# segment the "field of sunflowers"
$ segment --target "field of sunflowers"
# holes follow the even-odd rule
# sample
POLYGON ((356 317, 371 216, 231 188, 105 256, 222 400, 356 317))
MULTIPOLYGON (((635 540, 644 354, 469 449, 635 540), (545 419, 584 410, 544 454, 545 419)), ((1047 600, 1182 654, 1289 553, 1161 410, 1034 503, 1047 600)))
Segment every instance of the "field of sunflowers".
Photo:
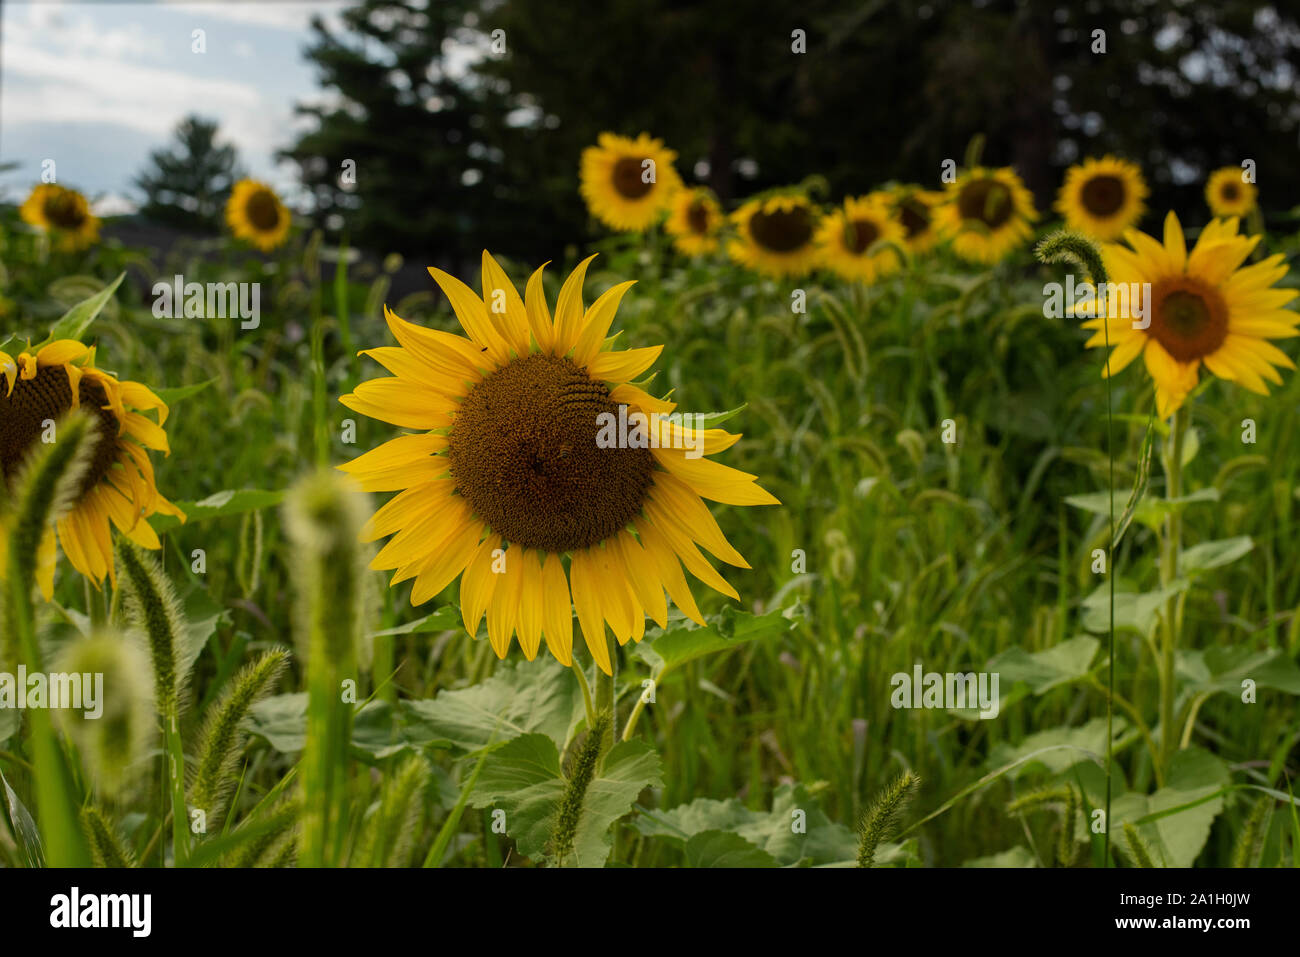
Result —
POLYGON ((148 251, 105 239, 82 194, 46 183, 0 220, 0 463, 3 467, 4 625, 0 659, 0 864, 129 867, 785 867, 1271 867, 1300 865, 1300 620, 1296 335, 1297 233, 1265 231, 1251 171, 1227 167, 1206 181, 1192 222, 1148 205, 1142 169, 1109 155, 1070 168, 1053 209, 1039 209, 1013 169, 981 166, 979 143, 929 185, 889 183, 864 196, 828 196, 816 178, 726 206, 684 180, 663 141, 606 134, 574 161, 573 195, 607 231, 590 249, 558 249, 547 266, 482 255, 481 274, 431 269, 427 291, 389 296, 400 256, 354 268, 261 182, 240 182, 227 204, 228 236, 148 251), (235 314, 236 297, 255 287, 258 315, 235 314))

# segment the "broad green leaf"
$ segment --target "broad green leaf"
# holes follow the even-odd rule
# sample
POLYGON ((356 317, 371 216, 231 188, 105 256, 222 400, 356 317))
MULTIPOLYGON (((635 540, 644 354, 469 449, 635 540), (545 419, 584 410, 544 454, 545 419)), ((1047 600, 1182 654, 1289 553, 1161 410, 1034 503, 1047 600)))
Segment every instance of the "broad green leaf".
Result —
POLYGON ((733 606, 728 606, 719 613, 708 618, 702 627, 686 619, 670 622, 667 629, 654 628, 648 631, 644 640, 636 646, 634 654, 652 666, 657 679, 688 662, 707 655, 740 647, 749 642, 775 636, 793 630, 800 619, 779 608, 760 616, 736 610, 733 606))
POLYGON ((184 637, 180 663, 182 672, 187 674, 218 625, 230 623, 230 611, 217 604, 203 587, 194 584, 181 598, 186 622, 186 633, 184 637))
POLYGON ((413 743, 442 744, 470 751, 488 746, 490 741, 502 742, 520 735, 536 732, 546 735, 561 749, 565 744, 572 729, 586 716, 581 691, 574 676, 559 663, 548 659, 537 662, 505 662, 487 680, 463 690, 442 691, 435 698, 403 701, 404 720, 413 743))
POLYGON ((1253 539, 1249 536, 1240 536, 1232 538, 1201 543, 1185 550, 1180 554, 1178 567, 1181 574, 1191 575, 1228 564, 1249 553, 1254 547, 1253 539))
POLYGON ((429 615, 401 625, 371 633, 370 638, 416 633, 437 632, 458 629, 463 622, 459 609, 452 605, 446 605, 429 615))
POLYGON ((991 855, 970 859, 960 864, 964 868, 1032 868, 1037 866, 1037 860, 1031 851, 1022 844, 1005 851, 991 855))
POLYGON ((849 829, 830 820, 802 785, 786 783, 775 789, 771 811, 753 811, 734 798, 724 801, 703 798, 666 810, 640 810, 633 824, 640 833, 664 839, 682 848, 695 835, 710 831, 734 832, 784 865, 806 862, 820 866, 856 860, 857 839, 849 829))
MULTIPOLYGON (((1100 762, 1106 751, 1106 717, 1098 717, 1080 726, 1071 728, 1061 727, 1051 728, 1028 736, 1016 747, 1000 741, 993 749, 987 763, 991 767, 1007 765, 1040 751, 1045 752, 1016 768, 1014 776, 1019 777, 1039 763, 1055 774, 1061 772, 1077 763, 1088 760, 1100 762)), ((1128 725, 1120 716, 1114 716, 1114 733, 1117 742, 1128 725)))
POLYGON ((124 271, 111 283, 97 293, 71 307, 51 328, 49 336, 41 345, 63 339, 72 339, 80 341, 86 330, 111 298, 125 277, 124 271))
MULTIPOLYGON (((283 490, 265 490, 244 489, 222 491, 196 502, 177 502, 177 506, 186 514, 186 521, 191 524, 213 518, 242 514, 247 512, 279 506, 285 494, 283 490)), ((156 532, 163 532, 179 525, 180 521, 172 515, 156 514, 148 519, 156 532)))
POLYGON ((1204 650, 1184 650, 1177 653, 1176 673, 1195 690, 1241 693, 1243 680, 1250 679, 1259 687, 1277 689, 1293 695, 1300 695, 1300 667, 1283 652, 1276 650, 1257 651, 1239 646, 1220 646, 1204 650))
MULTIPOLYGON (((518 736, 487 756, 470 802, 476 807, 494 806, 505 812, 506 835, 514 839, 520 855, 531 859, 545 858, 558 808, 568 783, 561 774, 559 752, 554 741, 544 734, 532 733, 518 736)), ((641 740, 617 743, 604 757, 585 795, 571 858, 560 863, 585 867, 603 867, 611 848, 609 829, 629 811, 644 788, 662 785, 659 755, 641 740)))
POLYGON ((215 377, 200 383, 184 386, 168 388, 153 388, 154 393, 165 403, 169 406, 189 398, 201 392, 218 381, 215 377))
POLYGON ((1018 681, 1027 682, 1034 694, 1041 694, 1053 688, 1085 676, 1100 644, 1098 640, 1089 636, 1076 636, 1041 652, 1030 653, 1018 647, 1009 648, 989 661, 987 671, 1000 674, 1000 685, 1005 688, 1018 681))
MULTIPOLYGON (((1224 799, 1220 792, 1227 788, 1231 779, 1227 767, 1221 759, 1199 748, 1190 748, 1174 753, 1165 787, 1148 796, 1128 792, 1112 802, 1111 835, 1122 833, 1124 822, 1132 823, 1149 845, 1154 859, 1168 867, 1186 868, 1192 866, 1207 841, 1213 821, 1223 809, 1224 799)), ((1127 856, 1127 843, 1121 840, 1115 844, 1127 856)))
POLYGON ((777 866, 776 860, 768 853, 734 832, 711 830, 695 834, 684 844, 688 866, 698 868, 772 868, 777 866))
MULTIPOLYGON (((1143 593, 1121 590, 1118 582, 1115 597, 1115 631, 1131 630, 1143 635, 1149 635, 1157 625, 1165 602, 1170 598, 1187 589, 1190 583, 1188 579, 1178 579, 1165 588, 1143 593)), ((1085 630, 1098 634, 1106 634, 1109 629, 1109 585, 1102 582, 1082 603, 1082 624, 1085 630)))
MULTIPOLYGON (((244 725, 250 733, 264 740, 275 750, 285 754, 298 754, 305 747, 308 694, 304 692, 271 696, 254 704, 244 725)), ((412 747, 395 721, 394 709, 387 701, 371 700, 353 715, 352 747, 363 759, 380 760, 398 754, 412 747)))

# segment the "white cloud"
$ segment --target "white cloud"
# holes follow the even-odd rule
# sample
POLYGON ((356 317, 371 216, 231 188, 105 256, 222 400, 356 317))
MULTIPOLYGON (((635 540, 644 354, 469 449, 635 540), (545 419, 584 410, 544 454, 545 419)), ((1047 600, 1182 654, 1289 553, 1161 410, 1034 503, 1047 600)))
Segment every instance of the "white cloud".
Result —
POLYGON ((230 2, 216 3, 187 0, 163 0, 163 6, 206 18, 292 31, 302 31, 307 28, 313 16, 319 16, 332 28, 340 23, 339 12, 349 5, 344 2, 281 3, 267 2, 230 2))

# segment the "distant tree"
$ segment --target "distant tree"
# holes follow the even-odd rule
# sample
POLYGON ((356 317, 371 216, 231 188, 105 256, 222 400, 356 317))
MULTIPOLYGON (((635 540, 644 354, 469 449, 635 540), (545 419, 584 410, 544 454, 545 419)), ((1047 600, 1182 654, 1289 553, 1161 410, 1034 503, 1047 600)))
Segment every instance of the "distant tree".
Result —
POLYGON ((176 126, 174 147, 152 151, 148 167, 136 177, 135 185, 145 193, 145 201, 140 210, 143 216, 161 223, 190 228, 197 226, 216 228, 220 226, 224 204, 234 183, 244 175, 239 168, 235 147, 217 143, 218 123, 190 114, 176 126))
POLYGON ((342 13, 343 31, 333 31, 318 18, 313 19, 314 38, 305 55, 319 69, 321 85, 334 94, 326 104, 299 105, 298 113, 314 120, 314 127, 280 155, 298 163, 318 224, 334 233, 346 230, 352 242, 380 250, 446 257, 475 255, 486 245, 498 250, 529 226, 502 215, 512 207, 501 201, 503 158, 490 129, 505 122, 506 106, 502 96, 444 54, 450 49, 471 56, 480 37, 474 31, 474 0, 440 0, 426 5, 418 0, 364 0, 342 13))

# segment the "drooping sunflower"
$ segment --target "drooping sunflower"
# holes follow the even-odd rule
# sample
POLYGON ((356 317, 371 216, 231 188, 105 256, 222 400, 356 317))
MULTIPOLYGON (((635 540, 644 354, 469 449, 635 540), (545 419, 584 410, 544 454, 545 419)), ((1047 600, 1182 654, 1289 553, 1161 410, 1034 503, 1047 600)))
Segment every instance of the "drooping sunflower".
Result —
POLYGON ((1200 368, 1265 395, 1267 382, 1281 383, 1276 367, 1295 369, 1291 359, 1267 340, 1296 337, 1300 314, 1282 307, 1295 298, 1298 290, 1272 288, 1288 271, 1281 253, 1249 266, 1242 266, 1261 238, 1239 236, 1236 219, 1214 220, 1202 231, 1193 250, 1188 254, 1180 222, 1172 211, 1165 220, 1163 243, 1133 229, 1124 234, 1127 245, 1105 244, 1102 251, 1111 284, 1133 284, 1126 298, 1120 295, 1098 296, 1100 316, 1081 324, 1096 331, 1086 344, 1091 347, 1113 346, 1108 363, 1112 375, 1141 355, 1156 387, 1157 411, 1163 419, 1173 414, 1198 382, 1200 368), (1143 283, 1150 283, 1150 301, 1141 293, 1143 283))
POLYGON ((846 198, 842 206, 827 214, 818 230, 817 241, 821 249, 823 265, 844 279, 869 283, 898 269, 901 265, 897 251, 889 248, 872 250, 873 244, 882 241, 902 244, 904 229, 892 215, 883 198, 875 195, 857 198, 846 198))
POLYGON ((883 195, 894 217, 903 228, 903 247, 914 255, 928 251, 936 245, 940 238, 937 222, 936 211, 945 199, 943 192, 926 190, 910 185, 901 185, 888 190, 883 195))
POLYGON ((725 220, 721 207, 708 189, 701 187, 679 190, 672 200, 671 210, 664 227, 673 238, 674 245, 678 251, 686 255, 696 256, 711 253, 718 248, 720 231, 725 220))
POLYGON ((562 285, 553 317, 544 295, 541 268, 529 278, 523 299, 500 266, 484 252, 482 296, 440 269, 429 270, 448 298, 467 337, 417 326, 385 311, 398 345, 366 352, 395 375, 365 382, 339 400, 355 411, 412 431, 340 466, 366 490, 400 492, 372 516, 363 532, 367 541, 393 535, 372 562, 374 568, 396 570, 391 584, 414 578, 410 601, 417 606, 436 596, 459 575, 461 609, 466 630, 473 636, 486 613, 488 639, 497 656, 505 657, 515 634, 527 659, 535 658, 543 636, 554 658, 571 665, 574 609, 590 653, 604 673, 611 673, 605 623, 621 643, 643 636, 646 614, 662 626, 667 616, 666 593, 691 620, 703 621, 681 568, 732 599, 739 596, 695 546, 736 567, 750 567, 728 542, 703 500, 739 505, 779 504, 753 476, 708 459, 740 438, 719 429, 694 429, 687 420, 655 419, 676 407, 632 384, 659 356, 663 346, 612 351, 607 338, 618 304, 631 283, 616 284, 584 309, 581 289, 590 258, 582 262, 562 285), (627 440, 611 441, 610 422, 627 422, 627 440))
POLYGON ((285 243, 293 218, 278 196, 269 186, 251 179, 243 179, 234 186, 226 206, 226 220, 236 238, 246 240, 263 252, 270 252, 285 243))
POLYGON ((62 251, 77 251, 88 247, 98 241, 99 219, 92 214, 85 196, 78 191, 55 184, 38 184, 20 207, 20 216, 23 221, 47 232, 62 251))
POLYGON ((37 582, 47 600, 52 596, 57 543, 75 569, 99 587, 106 575, 115 583, 110 524, 140 546, 157 550, 161 543, 146 519, 156 513, 170 514, 184 521, 184 513, 158 492, 147 449, 170 453, 164 426, 169 408, 153 391, 141 383, 121 380, 95 367, 94 348, 67 338, 12 356, 0 351, 0 372, 4 376, 0 399, 0 468, 7 486, 13 484, 29 451, 41 441, 47 419, 56 421, 75 407, 91 416, 98 435, 92 458, 80 482, 73 507, 47 531, 38 551, 37 582), (157 422, 143 413, 157 411, 157 422))
POLYGON ((1032 236, 1032 224, 1037 218, 1032 196, 1014 170, 1007 167, 992 169, 978 167, 962 173, 947 189, 945 200, 938 213, 942 233, 950 239, 958 256, 968 261, 986 264, 997 263, 1032 236))
POLYGON ((1055 206, 1069 227, 1101 241, 1114 241, 1140 220, 1145 211, 1145 201, 1149 191, 1140 169, 1136 164, 1109 155, 1100 159, 1090 158, 1068 169, 1055 206))
POLYGON ((639 233, 654 224, 669 206, 673 196, 681 187, 681 180, 673 164, 677 156, 676 152, 665 148, 661 140, 644 133, 633 139, 606 132, 599 135, 598 145, 583 149, 580 164, 580 191, 592 215, 614 230, 639 233))
POLYGON ((1241 167, 1225 167, 1215 171, 1208 179, 1205 190, 1206 201, 1213 215, 1221 218, 1245 216, 1255 209, 1257 202, 1257 188, 1255 184, 1246 180, 1241 167))
POLYGON ((785 194, 747 201, 731 215, 737 235, 728 243, 727 251, 732 260, 761 274, 777 278, 802 276, 812 271, 820 263, 820 253, 816 241, 816 234, 819 223, 817 210, 805 196, 798 194, 785 194))

